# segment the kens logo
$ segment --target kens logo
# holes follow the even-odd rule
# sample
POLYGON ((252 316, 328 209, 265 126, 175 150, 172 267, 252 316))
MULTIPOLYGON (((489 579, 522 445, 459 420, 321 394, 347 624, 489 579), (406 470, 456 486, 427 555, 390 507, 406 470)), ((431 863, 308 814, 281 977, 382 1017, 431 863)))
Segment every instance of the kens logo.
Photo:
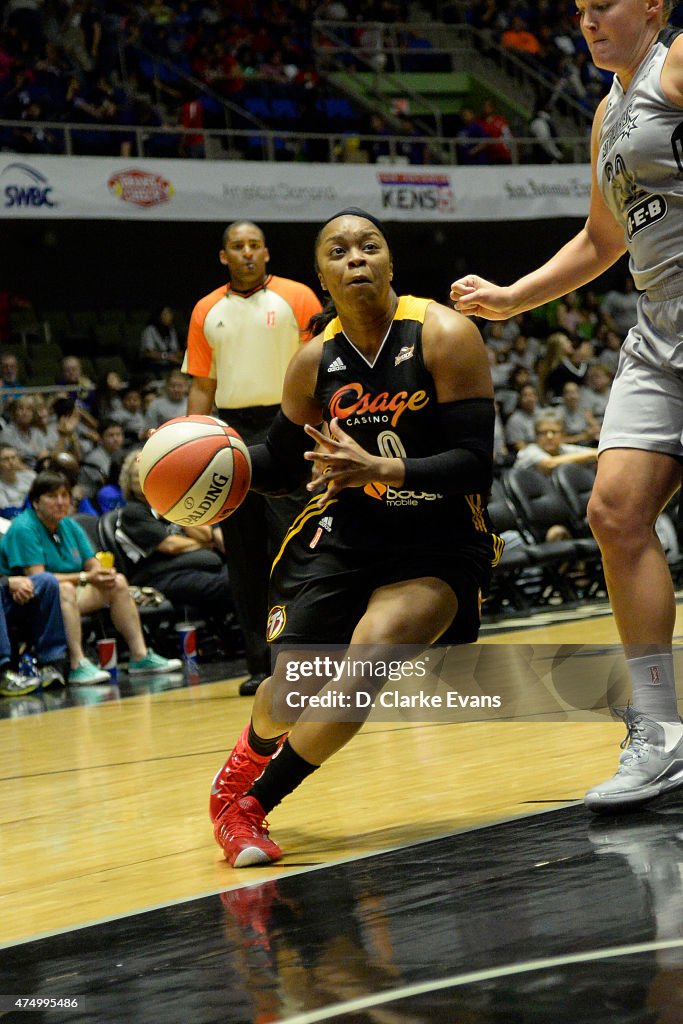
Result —
POLYGON ((354 416, 362 416, 370 414, 392 414, 390 424, 395 427, 402 414, 406 411, 418 411, 428 404, 429 399, 425 391, 419 390, 409 395, 407 391, 400 391, 391 396, 386 392, 373 395, 364 392, 361 383, 350 383, 338 389, 331 398, 329 405, 331 416, 344 420, 354 416))

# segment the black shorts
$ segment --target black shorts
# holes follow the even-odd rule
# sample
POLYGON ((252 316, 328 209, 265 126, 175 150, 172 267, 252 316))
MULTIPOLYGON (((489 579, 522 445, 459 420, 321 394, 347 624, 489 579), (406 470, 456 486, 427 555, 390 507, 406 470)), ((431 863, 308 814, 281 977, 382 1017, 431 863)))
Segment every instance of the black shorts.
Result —
POLYGON ((474 642, 478 636, 482 596, 487 594, 490 579, 491 547, 490 535, 470 538, 456 548, 412 547, 387 545, 346 548, 337 546, 323 535, 316 543, 317 517, 287 543, 280 559, 276 561, 271 578, 267 640, 278 646, 285 644, 317 644, 344 645, 349 643, 354 630, 367 608, 370 597, 377 588, 397 582, 425 577, 435 577, 447 583, 457 596, 458 611, 452 623, 439 639, 439 643, 458 644, 474 642))

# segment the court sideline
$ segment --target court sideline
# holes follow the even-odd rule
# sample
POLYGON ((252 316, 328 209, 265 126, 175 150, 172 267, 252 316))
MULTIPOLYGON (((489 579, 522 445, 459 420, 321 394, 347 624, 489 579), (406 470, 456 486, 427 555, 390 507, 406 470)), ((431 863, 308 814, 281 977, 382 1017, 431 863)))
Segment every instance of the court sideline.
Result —
MULTIPOLYGON (((669 914, 657 917, 657 899, 642 884, 677 872, 683 809, 664 808, 619 825, 605 837, 576 802, 595 779, 611 774, 622 727, 608 720, 584 722, 537 720, 369 723, 355 740, 271 815, 272 832, 287 853, 281 864, 236 873, 221 860, 206 815, 207 784, 249 711, 234 679, 228 681, 1 722, 0 813, 3 863, 0 926, 2 993, 56 992, 60 986, 86 998, 85 1010, 51 1011, 45 1020, 178 1020, 209 1021, 322 1020, 323 1008, 348 1003, 343 1020, 459 1020, 535 1020, 529 986, 546 990, 555 1019, 570 1019, 561 1000, 551 1003, 557 977, 587 977, 587 985, 642 962, 680 966, 678 886, 667 883, 669 914), (172 999, 158 1002, 172 963, 172 999), (591 925, 574 932, 576 907, 591 925), (597 967, 595 950, 617 950, 597 967), (127 1006, 124 1016, 108 1016, 114 1004, 127 1006), (532 959, 539 963, 527 973, 520 965, 532 959), (520 920, 519 893, 524 893, 524 922, 520 920), (268 1007, 256 1006, 263 991, 268 1007)), ((513 631, 490 631, 483 644, 603 645, 607 654, 616 641, 611 615, 561 623, 525 622, 513 631)), ((611 1020, 680 1019, 636 1016, 611 1020)))

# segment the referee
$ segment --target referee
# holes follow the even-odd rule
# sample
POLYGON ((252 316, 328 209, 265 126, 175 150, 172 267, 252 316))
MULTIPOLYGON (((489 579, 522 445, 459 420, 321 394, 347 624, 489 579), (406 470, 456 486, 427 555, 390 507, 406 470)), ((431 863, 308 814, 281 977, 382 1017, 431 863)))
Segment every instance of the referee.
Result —
MULTIPOLYGON (((211 414, 216 406, 218 415, 241 434, 248 446, 263 441, 281 400, 284 376, 289 361, 305 339, 308 320, 322 308, 313 291, 302 283, 267 273, 270 256, 262 229, 249 221, 235 221, 224 230, 219 260, 229 271, 229 282, 204 296, 194 308, 188 333, 187 352, 183 369, 193 378, 188 397, 188 415, 211 414)), ((265 637, 267 614, 267 590, 271 563, 292 520, 307 499, 305 493, 278 498, 268 497, 250 491, 242 506, 221 524, 235 606, 245 642, 248 677, 240 687, 240 695, 253 695, 264 678, 270 674, 270 656, 265 637)))

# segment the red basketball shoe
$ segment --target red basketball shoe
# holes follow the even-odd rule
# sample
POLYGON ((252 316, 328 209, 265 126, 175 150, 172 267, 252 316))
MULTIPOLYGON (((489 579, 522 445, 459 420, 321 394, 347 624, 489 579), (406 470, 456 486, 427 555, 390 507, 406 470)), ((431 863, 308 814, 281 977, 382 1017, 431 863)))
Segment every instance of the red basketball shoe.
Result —
MULTIPOLYGON (((229 757, 212 782, 209 806, 210 819, 214 823, 225 806, 235 801, 246 793, 264 770, 273 755, 259 755, 248 746, 249 727, 247 724, 229 757)), ((278 743, 278 751, 284 740, 284 735, 278 743)))
POLYGON ((226 860, 235 868, 264 864, 278 860, 282 857, 282 851, 269 837, 268 826, 263 809, 255 798, 246 796, 225 807, 215 822, 214 835, 217 842, 222 848, 226 860))

